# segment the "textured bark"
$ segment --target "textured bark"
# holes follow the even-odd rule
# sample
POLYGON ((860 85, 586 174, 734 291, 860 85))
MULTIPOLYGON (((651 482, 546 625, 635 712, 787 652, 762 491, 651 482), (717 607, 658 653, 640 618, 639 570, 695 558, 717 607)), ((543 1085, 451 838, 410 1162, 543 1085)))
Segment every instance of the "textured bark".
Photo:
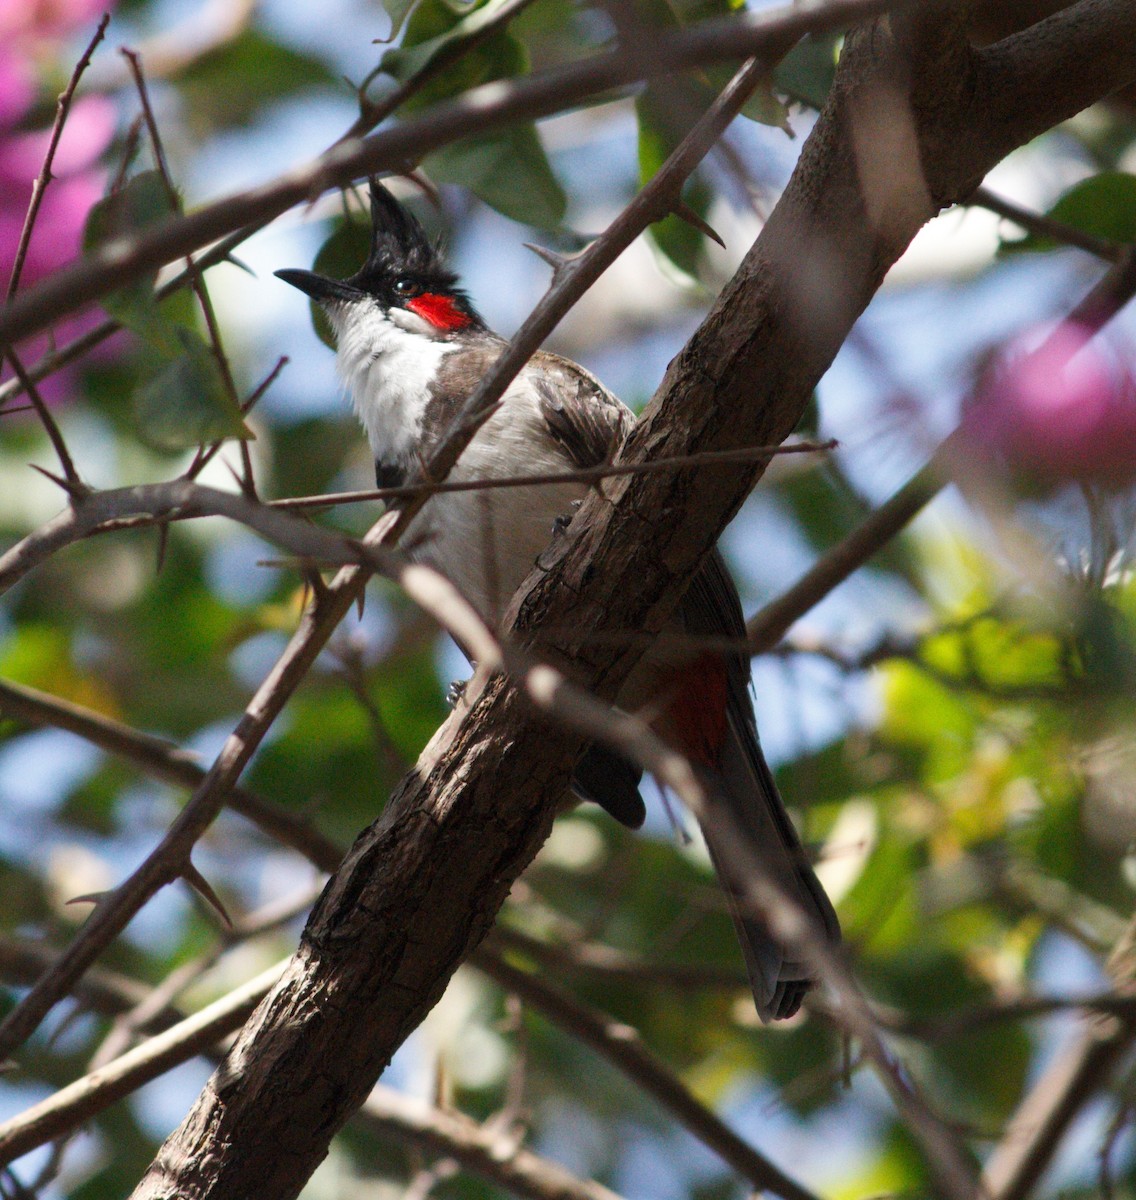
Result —
MULTIPOLYGON (((921 224, 940 207, 966 195, 1009 148, 1136 77, 1136 6, 1129 0, 1085 0, 1015 40, 974 53, 949 15, 875 24, 849 39, 832 98, 804 149, 791 183, 752 250, 695 335, 674 362, 623 453, 633 459, 777 442, 790 432, 853 323, 921 224)), ((507 682, 496 678, 474 699, 469 713, 446 722, 376 824, 362 835, 317 905, 291 967, 257 1012, 179 1130, 169 1137, 136 1197, 294 1197, 402 1040, 434 1004, 453 971, 488 929, 512 882, 542 844, 580 744, 577 736, 539 721, 507 682)), ((658 630, 689 579, 754 484, 761 470, 731 465, 672 474, 648 474, 619 478, 591 497, 514 606, 516 637, 584 683, 610 697, 643 648, 639 637, 617 652, 596 632, 658 630)))

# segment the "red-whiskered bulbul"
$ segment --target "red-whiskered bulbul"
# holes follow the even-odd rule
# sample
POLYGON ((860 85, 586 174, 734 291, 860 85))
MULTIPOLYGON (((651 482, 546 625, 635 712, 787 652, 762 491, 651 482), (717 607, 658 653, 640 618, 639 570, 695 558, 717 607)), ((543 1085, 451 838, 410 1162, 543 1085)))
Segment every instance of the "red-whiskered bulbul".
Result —
MULTIPOLYGON (((759 1013, 766 1020, 795 1014, 812 981, 808 969, 790 956, 741 899, 741 885, 730 879, 724 839, 741 836, 751 843, 780 886, 804 905, 827 940, 839 941, 838 920, 807 859, 760 749, 751 699, 748 655, 698 649, 697 638, 744 644, 745 630, 739 597, 716 550, 695 577, 671 626, 644 655, 616 697, 622 709, 649 714, 653 727, 700 768, 729 819, 703 822, 704 837, 727 892, 759 1013)), ((367 262, 349 279, 337 280, 299 269, 275 273, 314 299, 325 311, 337 339, 337 366, 372 445, 379 487, 402 485, 428 457, 452 418, 507 343, 484 323, 416 219, 382 185, 371 182, 372 245, 367 262)), ((449 476, 455 481, 562 472, 607 463, 634 421, 632 413, 581 366, 549 353, 538 351, 510 385, 493 415, 481 426, 449 476)), ((565 483, 439 494, 426 502, 405 533, 413 554, 448 577, 491 624, 496 624, 511 596, 551 540, 555 525, 587 491, 585 483, 565 483)), ((578 763, 573 787, 626 824, 638 826, 644 817, 637 770, 610 751, 593 745, 578 763)))

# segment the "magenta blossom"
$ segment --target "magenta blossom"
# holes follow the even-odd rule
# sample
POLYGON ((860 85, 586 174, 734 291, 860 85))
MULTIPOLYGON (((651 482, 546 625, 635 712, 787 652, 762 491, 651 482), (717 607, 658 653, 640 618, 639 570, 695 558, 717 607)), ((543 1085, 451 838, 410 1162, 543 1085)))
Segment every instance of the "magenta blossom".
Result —
POLYGON ((1068 322, 1051 332, 1036 348, 1026 351, 1020 338, 980 380, 963 423, 963 431, 975 451, 985 456, 995 455, 1040 486, 1056 486, 1070 481, 1093 482, 1120 488, 1136 481, 1136 383, 1130 370, 1092 331, 1068 322))
MULTIPOLYGON (((8 285, 35 180, 41 170, 50 140, 50 128, 27 128, 28 114, 36 97, 39 68, 60 52, 59 39, 72 34, 108 6, 103 0, 0 0, 0 288, 8 285)), ((21 273, 21 286, 31 285, 79 255, 85 220, 93 204, 104 194, 105 174, 97 162, 113 138, 115 123, 113 105, 101 96, 88 96, 74 101, 52 163, 52 180, 44 194, 21 273)), ((56 331, 57 340, 66 340, 91 324, 91 317, 70 321, 56 331)), ((47 345, 42 337, 20 347, 27 361, 32 363, 47 345)), ((65 380, 46 380, 43 389, 46 395, 62 392, 65 380)))
POLYGON ((113 7, 113 0, 16 0, 5 0, 0 7, 0 36, 6 45, 15 41, 27 45, 31 43, 54 43, 95 22, 102 13, 113 7))

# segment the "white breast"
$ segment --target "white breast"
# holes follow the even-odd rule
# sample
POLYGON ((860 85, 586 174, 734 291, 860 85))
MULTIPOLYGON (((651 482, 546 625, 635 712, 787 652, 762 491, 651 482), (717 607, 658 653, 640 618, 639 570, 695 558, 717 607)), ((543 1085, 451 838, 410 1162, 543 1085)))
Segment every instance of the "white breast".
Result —
POLYGON ((421 444, 423 420, 430 386, 443 359, 457 348, 455 343, 435 340, 430 336, 431 326, 413 313, 393 309, 389 317, 373 300, 342 306, 328 306, 328 315, 337 335, 337 371, 351 395, 356 412, 365 429, 375 458, 388 463, 413 459, 421 444))
MULTIPOLYGON (((447 576, 492 624, 500 619, 514 591, 552 538, 554 519, 571 511, 572 501, 584 496, 584 485, 570 484, 440 494, 429 501, 412 522, 401 543, 419 560, 430 563, 447 576)), ((350 393, 377 460, 413 464, 423 443, 423 423, 432 385, 443 358, 460 347, 454 342, 432 339, 425 321, 398 308, 386 315, 377 304, 367 302, 328 310, 338 342, 337 370, 350 393)), ((448 478, 461 481, 564 471, 573 466, 565 451, 550 435, 525 371, 506 392, 499 408, 474 437, 448 478)))
MULTIPOLYGON (((586 486, 574 483, 441 494, 431 499, 408 528, 405 544, 414 548, 415 557, 434 566, 451 579, 491 625, 498 623, 517 587, 552 539, 555 518, 571 514, 572 502, 585 494, 586 486)), ((511 475, 562 472, 573 466, 562 449, 549 435, 533 392, 523 373, 506 393, 500 408, 478 432, 451 473, 451 480, 493 479, 511 475)))

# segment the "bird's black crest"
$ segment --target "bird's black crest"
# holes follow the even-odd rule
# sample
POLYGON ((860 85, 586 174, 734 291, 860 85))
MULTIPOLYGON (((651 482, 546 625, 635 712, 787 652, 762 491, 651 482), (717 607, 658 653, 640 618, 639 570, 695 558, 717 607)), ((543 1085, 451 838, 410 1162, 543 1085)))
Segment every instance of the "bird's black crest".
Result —
POLYGON ((395 276, 409 275, 424 285, 448 294, 455 292, 458 276, 448 269, 440 253, 431 243, 420 223, 381 183, 373 179, 369 182, 372 226, 371 251, 366 262, 351 282, 368 291, 379 290, 395 276))
POLYGON ((385 306, 413 307, 410 301, 415 296, 429 293, 448 296, 464 318, 454 328, 483 328, 483 323, 468 297, 457 285, 458 275, 446 267, 445 260, 411 212, 404 208, 378 180, 371 179, 371 251, 359 271, 344 282, 375 297, 385 306))

